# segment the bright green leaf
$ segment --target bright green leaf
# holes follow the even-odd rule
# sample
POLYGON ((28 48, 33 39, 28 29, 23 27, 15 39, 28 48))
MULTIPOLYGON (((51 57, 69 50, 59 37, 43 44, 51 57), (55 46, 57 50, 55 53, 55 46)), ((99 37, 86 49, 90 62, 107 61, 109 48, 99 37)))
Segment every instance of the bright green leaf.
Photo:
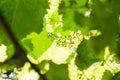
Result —
POLYGON ((28 46, 27 50, 28 50, 31 56, 36 59, 40 57, 51 45, 52 43, 50 39, 48 37, 47 33, 44 31, 43 30, 40 34, 34 33, 32 33, 29 35, 24 39, 23 40, 23 47, 25 44, 26 48, 28 46), (32 53, 31 51, 32 49, 32 53), (31 41, 30 42, 30 40, 31 40, 31 41))

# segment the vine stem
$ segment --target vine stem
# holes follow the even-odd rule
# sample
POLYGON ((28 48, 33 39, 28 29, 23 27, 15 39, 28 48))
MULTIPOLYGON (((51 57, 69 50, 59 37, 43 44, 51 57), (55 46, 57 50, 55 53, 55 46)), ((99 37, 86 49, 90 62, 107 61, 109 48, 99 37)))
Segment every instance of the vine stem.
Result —
MULTIPOLYGON (((30 62, 30 61, 27 57, 27 55, 25 49, 23 49, 23 48, 19 43, 17 39, 12 31, 10 27, 3 16, 1 12, 0 13, 0 23, 1 23, 3 28, 7 34, 9 38, 13 44, 15 49, 15 53, 13 57, 8 60, 11 60, 16 58, 20 58, 21 60, 24 59, 24 60, 29 62, 30 63, 32 68, 39 74, 41 79, 43 80, 47 80, 45 76, 44 75, 40 73, 40 69, 34 64, 30 62)), ((8 61, 7 59, 4 63, 8 62, 8 61)), ((1 65, 1 64, 0 63, 0 65, 1 65)))

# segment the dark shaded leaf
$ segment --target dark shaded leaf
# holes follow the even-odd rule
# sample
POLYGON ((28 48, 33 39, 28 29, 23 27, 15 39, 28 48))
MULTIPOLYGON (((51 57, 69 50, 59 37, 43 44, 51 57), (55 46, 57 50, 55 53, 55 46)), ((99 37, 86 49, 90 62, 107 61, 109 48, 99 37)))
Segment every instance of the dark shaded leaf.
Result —
POLYGON ((113 76, 111 80, 120 80, 120 72, 117 73, 113 76))
POLYGON ((112 73, 110 71, 106 70, 105 71, 103 75, 101 80, 111 80, 112 76, 112 73))
POLYGON ((117 14, 113 12, 108 11, 107 9, 108 7, 104 4, 101 2, 97 0, 92 0, 92 8, 91 19, 92 23, 91 27, 92 25, 91 29, 96 29, 100 31, 101 31, 102 34, 100 36, 96 37, 95 37, 90 40, 93 46, 93 50, 94 48, 96 52, 98 52, 104 50, 105 47, 108 46, 111 48, 111 51, 115 49, 115 41, 117 37, 119 30, 119 25, 120 27, 119 22, 119 18, 118 14, 117 14), (102 15, 101 13, 102 11, 102 15))
POLYGON ((74 15, 75 13, 74 18, 74 19, 76 23, 77 24, 83 27, 84 26, 85 26, 88 24, 88 20, 83 14, 76 11, 75 11, 74 15))
POLYGON ((68 69, 67 71, 68 66, 65 64, 57 65, 51 62, 50 65, 50 69, 46 74, 48 80, 69 80, 68 77, 67 73, 68 75, 68 69))
POLYGON ((24 37, 28 34, 34 31, 36 32, 40 32, 42 30, 43 24, 43 19, 45 12, 46 14, 46 9, 48 5, 47 2, 47 0, 29 0, 31 1, 27 0, 0 0, 0 9, 3 13, 11 27, 13 31, 19 40, 20 39, 24 37))
POLYGON ((63 16, 63 22, 64 26, 63 24, 63 30, 74 30, 75 31, 79 29, 79 25, 76 24, 74 20, 74 12, 71 10, 66 10, 66 12, 63 16))
POLYGON ((90 46, 86 40, 83 40, 79 45, 77 49, 77 53, 78 53, 75 61, 76 65, 82 70, 86 69, 90 66, 95 62, 99 61, 99 59, 95 53, 94 53, 90 47, 90 46))

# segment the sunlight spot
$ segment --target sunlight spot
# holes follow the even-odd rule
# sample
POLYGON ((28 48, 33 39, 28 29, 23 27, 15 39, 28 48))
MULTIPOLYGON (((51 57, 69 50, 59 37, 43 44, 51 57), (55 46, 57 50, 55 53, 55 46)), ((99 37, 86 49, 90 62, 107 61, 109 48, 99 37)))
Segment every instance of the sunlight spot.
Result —
POLYGON ((57 3, 58 0, 49 0, 49 2, 53 3, 57 3))
POLYGON ((88 4, 92 4, 92 0, 88 0, 88 4))
POLYGON ((8 57, 6 52, 7 48, 7 45, 6 47, 3 43, 0 47, 0 62, 4 62, 8 57))
POLYGON ((49 70, 49 63, 45 64, 45 69, 48 70, 49 70))
POLYGON ((91 9, 87 11, 86 12, 84 15, 86 17, 90 17, 91 11, 91 9))
POLYGON ((38 64, 38 61, 31 56, 29 55, 27 55, 28 58, 32 63, 37 64, 38 64))
POLYGON ((53 60, 51 61, 57 64, 63 64, 68 62, 66 61, 70 54, 72 53, 71 50, 65 47, 59 46, 55 43, 57 42, 53 42, 53 43, 49 49, 45 52, 44 51, 43 55, 38 58, 39 63, 40 62, 44 60, 53 60))
POLYGON ((78 30, 77 33, 80 34, 82 33, 81 30, 78 30))
POLYGON ((48 14, 45 14, 45 18, 47 23, 51 22, 50 21, 48 14))
POLYGON ((57 64, 61 64, 64 63, 62 64, 66 63, 66 60, 71 53, 72 52, 68 49, 61 46, 58 46, 55 42, 51 48, 51 51, 50 51, 52 55, 51 58, 52 61, 57 64))
POLYGON ((90 39, 90 36, 84 36, 85 39, 88 40, 90 39))
POLYGON ((73 53, 76 51, 76 47, 71 46, 73 47, 70 48, 73 53))
POLYGON ((50 5, 50 9, 48 11, 47 9, 48 12, 49 17, 50 16, 54 13, 53 12, 57 10, 60 2, 60 0, 49 0, 50 5))
POLYGON ((52 32, 54 31, 51 24, 47 24, 46 28, 47 32, 51 33, 52 32))
POLYGON ((61 37, 61 34, 59 33, 55 34, 59 37, 61 37))
POLYGON ((74 31, 71 31, 70 34, 72 36, 74 36, 74 31))
POLYGON ((97 68, 97 67, 99 63, 100 62, 97 62, 93 63, 92 67, 93 65, 93 68, 97 68))
POLYGON ((69 71, 68 75, 70 79, 71 80, 78 80, 78 68, 75 64, 75 59, 77 54, 75 54, 75 55, 72 59, 70 63, 69 65, 68 63, 68 73, 69 71))
POLYGON ((107 45, 105 48, 104 60, 108 60, 108 59, 110 55, 109 47, 107 45))
POLYGON ((49 63, 46 63, 43 69, 42 68, 40 72, 42 73, 40 74, 45 74, 49 69, 49 65, 50 67, 49 63))
POLYGON ((63 25, 63 23, 61 22, 57 23, 54 25, 57 27, 62 27, 63 25))
POLYGON ((1 74, 2 79, 3 78, 7 78, 8 77, 7 74, 1 74))
POLYGON ((101 35, 102 33, 98 30, 90 30, 89 32, 89 36, 93 36, 92 37, 101 35))
POLYGON ((84 35, 84 39, 88 40, 92 37, 100 36, 102 33, 98 30, 90 30, 88 34, 89 35, 84 35))
POLYGON ((119 65, 116 61, 113 61, 114 66, 116 67, 120 67, 120 63, 119 65))
POLYGON ((61 22, 63 20, 62 17, 62 15, 59 16, 61 22))
POLYGON ((16 74, 15 72, 11 72, 9 76, 9 78, 14 79, 14 80, 17 79, 16 74))
POLYGON ((21 80, 38 80, 39 76, 35 71, 31 69, 31 65, 27 62, 26 62, 23 67, 22 70, 23 71, 19 71, 16 69, 15 71, 17 74, 18 79, 21 80))

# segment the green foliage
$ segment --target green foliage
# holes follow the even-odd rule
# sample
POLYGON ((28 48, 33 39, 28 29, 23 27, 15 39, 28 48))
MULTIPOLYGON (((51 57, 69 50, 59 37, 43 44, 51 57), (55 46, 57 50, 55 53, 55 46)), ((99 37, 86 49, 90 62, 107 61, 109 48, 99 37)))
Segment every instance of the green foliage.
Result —
POLYGON ((85 6, 87 4, 87 0, 76 0, 77 7, 85 6))
POLYGON ((76 61, 76 64, 78 67, 79 68, 82 70, 87 69, 89 67, 95 62, 99 61, 99 58, 97 56, 92 50, 87 41, 88 40, 84 40, 78 45, 77 52, 78 53, 75 61, 76 61), (94 57, 93 58, 93 56, 94 56, 94 57))
POLYGON ((79 28, 77 24, 75 23, 74 18, 74 12, 70 10, 66 10, 65 14, 63 16, 63 23, 64 25, 63 30, 78 30, 79 28), (72 16, 71 17, 71 15, 72 15, 72 16))
POLYGON ((26 46, 24 47, 28 50, 28 54, 29 54, 34 58, 36 59, 40 57, 42 54, 43 53, 50 47, 52 42, 51 41, 48 37, 47 33, 44 31, 43 30, 40 34, 34 33, 29 34, 31 35, 27 35, 27 37, 23 39, 23 43, 24 45, 22 46, 26 46))
POLYGON ((113 76, 111 80, 119 80, 120 78, 120 72, 117 73, 113 76))
POLYGON ((68 68, 66 64, 57 65, 51 62, 50 64, 50 68, 49 71, 44 75, 46 75, 48 80, 69 80, 68 75, 65 74, 68 74, 67 68, 68 68), (60 74, 59 75, 59 73, 60 73, 60 74), (65 75, 66 75, 66 76, 65 77, 65 75))
POLYGON ((4 15, 6 19, 11 27, 16 36, 19 40, 24 37, 28 34, 34 31, 37 32, 38 32, 42 31, 43 23, 43 19, 44 15, 46 12, 46 8, 48 7, 47 0, 30 0, 32 1, 26 0, 1 0, 0 3, 0 10, 4 15))
POLYGON ((117 13, 115 12, 110 11, 108 5, 110 5, 109 3, 107 4, 103 4, 105 3, 98 1, 100 0, 93 0, 92 3, 91 8, 92 6, 92 10, 91 19, 93 20, 92 23, 92 27, 90 28, 95 29, 97 29, 101 31, 102 35, 94 38, 92 39, 91 40, 93 47, 96 51, 97 52, 101 51, 106 46, 110 46, 113 50, 115 46, 114 45, 115 41, 119 31, 119 27, 118 18, 119 18, 117 13), (102 11, 102 15, 101 17, 101 13, 102 11))
POLYGON ((3 29, 4 28, 1 28, 2 25, 0 23, 0 35, 1 33, 0 38, 0 44, 2 44, 2 43, 6 45, 10 45, 11 43, 10 39, 9 39, 7 34, 6 36, 6 34, 3 29))
MULTIPOLYGON (((47 80, 120 80, 120 59, 119 61, 120 55, 120 40, 119 36, 120 30, 120 9, 119 0, 0 0, 0 11, 3 15, 10 26, 18 41, 26 51, 27 57, 30 62, 28 63, 23 57, 21 52, 17 59, 10 58, 20 51, 13 51, 18 46, 14 46, 7 35, 8 35, 2 27, 5 27, 0 23, 0 76, 0 80, 4 78, 3 74, 15 72, 15 79, 28 79, 30 75, 36 75, 36 79, 40 78, 42 80, 43 76, 47 78, 47 80), (40 71, 40 75, 37 74, 36 68, 40 71), (35 66, 33 68, 32 62, 35 66), (6 62, 6 59, 10 60, 6 62), (18 70, 20 66, 21 70, 18 70)), ((6 77, 10 78, 9 75, 6 77)))
POLYGON ((104 73, 104 75, 103 75, 101 80, 111 80, 112 76, 112 73, 110 71, 106 70, 104 73))

